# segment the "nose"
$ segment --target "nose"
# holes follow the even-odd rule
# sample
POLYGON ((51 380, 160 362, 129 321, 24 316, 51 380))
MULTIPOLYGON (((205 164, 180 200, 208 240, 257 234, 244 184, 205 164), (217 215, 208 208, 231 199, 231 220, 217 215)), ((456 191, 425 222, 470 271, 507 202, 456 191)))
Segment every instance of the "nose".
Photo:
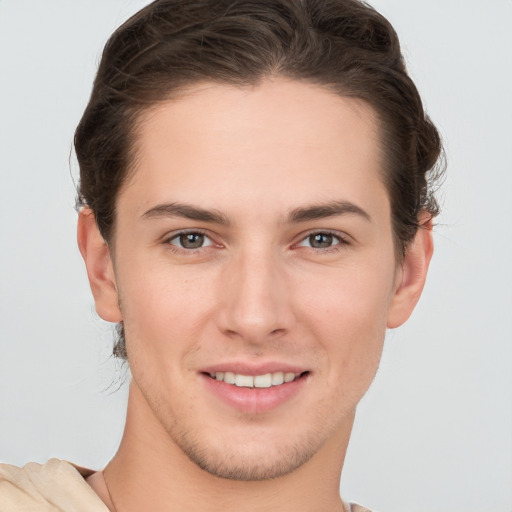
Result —
POLYGON ((225 334, 233 338, 243 339, 247 344, 258 345, 283 336, 290 331, 295 321, 291 299, 290 286, 286 271, 278 256, 273 255, 271 251, 260 251, 249 254, 240 254, 227 264, 223 273, 219 300, 220 308, 218 316, 219 329, 225 334))

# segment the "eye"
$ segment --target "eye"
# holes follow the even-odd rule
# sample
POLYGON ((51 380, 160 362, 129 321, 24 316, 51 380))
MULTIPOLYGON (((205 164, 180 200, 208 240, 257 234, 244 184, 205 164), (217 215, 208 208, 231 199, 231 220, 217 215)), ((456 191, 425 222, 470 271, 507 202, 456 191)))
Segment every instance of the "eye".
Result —
POLYGON ((204 247, 210 246, 214 244, 212 240, 207 236, 203 233, 199 232, 188 232, 184 233, 181 233, 168 240, 169 244, 176 246, 182 249, 189 250, 198 249, 204 247))
POLYGON ((344 239, 339 236, 333 234, 328 232, 319 232, 311 234, 302 240, 298 245, 302 247, 309 247, 315 249, 326 249, 334 247, 338 245, 347 243, 344 239))

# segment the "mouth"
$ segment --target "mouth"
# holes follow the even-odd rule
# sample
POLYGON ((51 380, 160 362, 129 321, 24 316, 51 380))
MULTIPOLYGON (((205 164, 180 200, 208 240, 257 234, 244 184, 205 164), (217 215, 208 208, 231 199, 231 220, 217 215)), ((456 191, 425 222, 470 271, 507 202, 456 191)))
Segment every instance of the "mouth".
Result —
POLYGON ((232 361, 217 364, 201 369, 200 373, 201 379, 209 393, 233 410, 238 412, 251 414, 268 413, 273 410, 295 403, 296 398, 304 394, 312 375, 312 371, 298 365, 275 361, 270 361, 253 364, 243 361, 232 361))
POLYGON ((238 387, 249 388, 270 388, 293 382, 305 376, 310 372, 305 371, 300 373, 288 372, 280 371, 258 375, 247 375, 227 371, 225 372, 206 373, 211 379, 238 387))

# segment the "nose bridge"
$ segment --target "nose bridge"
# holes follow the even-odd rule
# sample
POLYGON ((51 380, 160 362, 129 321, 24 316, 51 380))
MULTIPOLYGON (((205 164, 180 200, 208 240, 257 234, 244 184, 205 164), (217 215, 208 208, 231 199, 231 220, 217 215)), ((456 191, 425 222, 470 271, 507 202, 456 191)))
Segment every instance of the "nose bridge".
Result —
POLYGON ((287 289, 287 285, 280 258, 268 247, 261 247, 254 251, 254 246, 237 254, 226 268, 223 308, 221 312, 221 329, 231 334, 236 334, 253 343, 263 341, 270 335, 284 332, 289 329, 292 317, 287 289))

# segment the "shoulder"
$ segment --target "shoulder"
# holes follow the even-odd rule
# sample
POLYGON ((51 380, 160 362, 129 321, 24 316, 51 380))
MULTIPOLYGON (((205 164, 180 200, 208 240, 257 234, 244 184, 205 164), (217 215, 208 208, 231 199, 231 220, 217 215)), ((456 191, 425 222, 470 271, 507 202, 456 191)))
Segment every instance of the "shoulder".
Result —
POLYGON ((351 503, 350 505, 349 503, 349 512, 372 512, 371 510, 364 507, 360 505, 351 503))
POLYGON ((4 512, 55 512, 64 510, 68 512, 107 512, 109 511, 86 482, 84 478, 93 472, 58 459, 50 459, 46 464, 28 463, 22 468, 7 464, 0 464, 0 511, 4 512))

